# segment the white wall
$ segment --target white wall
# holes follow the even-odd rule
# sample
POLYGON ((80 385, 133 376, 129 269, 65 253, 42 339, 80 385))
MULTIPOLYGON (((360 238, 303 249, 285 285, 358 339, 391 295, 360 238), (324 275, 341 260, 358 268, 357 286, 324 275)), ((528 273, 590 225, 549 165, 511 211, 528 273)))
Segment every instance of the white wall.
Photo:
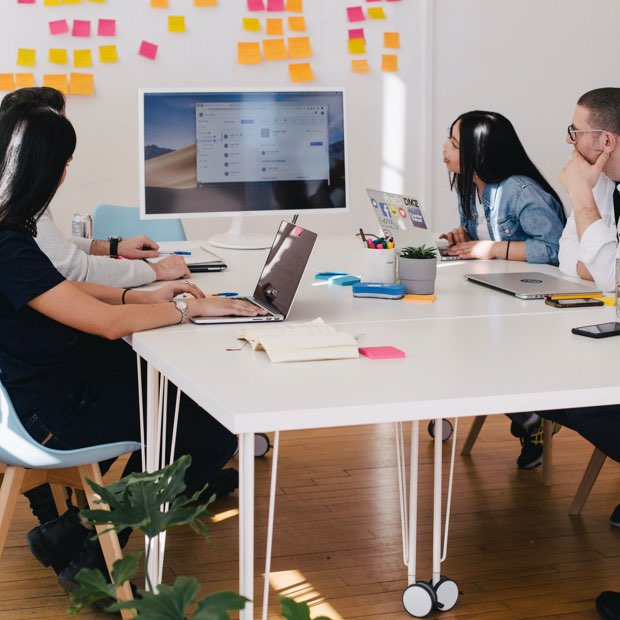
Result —
MULTIPOLYGON (((332 217, 304 216, 299 222, 320 232, 330 231, 353 232, 361 225, 372 227, 374 220, 365 195, 366 186, 420 195, 437 231, 457 224, 456 207, 440 157, 446 128, 459 113, 478 108, 501 111, 512 120, 529 153, 555 187, 559 189, 558 175, 571 150, 563 141, 577 97, 592 87, 618 84, 620 4, 617 0, 410 0, 376 3, 384 7, 390 19, 386 22, 364 22, 372 71, 368 76, 351 74, 346 44, 348 25, 344 10, 355 3, 332 0, 304 0, 304 12, 315 57, 311 62, 318 86, 345 86, 347 91, 349 191, 352 214, 332 217), (397 74, 385 75, 378 70, 383 30, 397 30, 401 32, 400 69, 397 74), (426 67, 433 67, 431 88, 424 90, 426 67), (434 19, 434 30, 426 32, 425 9, 434 19), (426 62, 422 48, 427 34, 429 43, 426 62), (427 118, 422 103, 433 102, 427 118)), ((59 71, 46 61, 48 47, 86 48, 113 41, 119 47, 120 63, 113 65, 94 64, 96 97, 69 97, 68 114, 78 131, 78 148, 67 180, 51 207, 60 226, 69 232, 72 212, 92 210, 97 203, 138 204, 137 88, 146 87, 200 86, 205 87, 290 86, 286 62, 267 63, 254 67, 236 65, 236 42, 261 38, 241 30, 241 19, 248 16, 245 0, 221 0, 217 8, 195 9, 191 0, 170 0, 170 10, 149 9, 147 0, 121 0, 54 7, 18 4, 12 0, 0 0, 0 18, 4 28, 0 43, 0 72, 14 72, 17 47, 36 47, 39 60, 35 73, 39 84, 43 73, 59 71), (113 40, 50 37, 46 23, 53 19, 96 19, 100 17, 117 19, 118 36, 113 40), (168 14, 186 14, 188 33, 175 35, 166 32, 165 19, 168 14), (161 45, 155 63, 137 56, 136 49, 143 38, 161 45)), ((197 238, 228 227, 228 219, 184 220, 189 237, 197 238)), ((278 217, 253 218, 251 226, 263 231, 272 231, 278 217)))

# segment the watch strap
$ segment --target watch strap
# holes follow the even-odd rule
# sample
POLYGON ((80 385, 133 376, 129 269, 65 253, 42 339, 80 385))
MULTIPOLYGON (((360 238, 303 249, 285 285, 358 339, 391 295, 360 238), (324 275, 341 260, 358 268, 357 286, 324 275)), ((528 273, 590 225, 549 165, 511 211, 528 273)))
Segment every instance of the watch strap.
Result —
POLYGON ((187 303, 181 299, 174 301, 176 309, 180 312, 181 318, 178 324, 185 324, 188 320, 187 303))
POLYGON ((118 257, 118 250, 119 242, 123 239, 120 237, 109 237, 110 249, 109 248, 110 255, 111 257, 116 258, 118 257))

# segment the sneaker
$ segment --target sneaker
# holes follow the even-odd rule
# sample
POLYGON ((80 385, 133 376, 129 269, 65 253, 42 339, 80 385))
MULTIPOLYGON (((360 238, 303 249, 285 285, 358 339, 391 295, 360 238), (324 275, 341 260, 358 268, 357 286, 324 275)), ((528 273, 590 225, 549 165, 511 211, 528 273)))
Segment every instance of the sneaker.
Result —
MULTIPOLYGON (((517 467, 521 469, 532 469, 542 464, 543 452, 544 421, 541 419, 525 429, 513 422, 511 425, 511 434, 519 438, 521 443, 522 448, 521 453, 517 459, 517 467)), ((553 427, 553 435, 560 431, 561 425, 556 423, 553 427)))
POLYGON ((227 468, 219 471, 215 478, 211 483, 207 489, 205 496, 209 497, 215 494, 217 499, 219 499, 227 496, 234 492, 239 487, 239 475, 237 470, 233 468, 227 468))
POLYGON ((611 526, 618 527, 620 528, 620 505, 618 505, 613 511, 610 517, 609 521, 611 526))
POLYGON ((620 593, 612 591, 605 591, 600 593, 595 602, 596 609, 600 616, 604 620, 620 620, 620 593))

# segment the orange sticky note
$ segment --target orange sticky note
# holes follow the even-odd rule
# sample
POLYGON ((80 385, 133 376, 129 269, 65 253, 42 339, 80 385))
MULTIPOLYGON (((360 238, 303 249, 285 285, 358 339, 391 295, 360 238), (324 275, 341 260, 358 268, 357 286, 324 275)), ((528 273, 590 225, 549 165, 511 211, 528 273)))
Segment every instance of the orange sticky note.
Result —
POLYGON ((15 87, 20 88, 35 87, 35 79, 33 73, 15 73, 15 87))
POLYGON ((365 40, 362 38, 353 38, 348 40, 348 46, 350 54, 363 54, 366 52, 365 47, 365 40))
POLYGON ((168 31, 170 32, 181 33, 186 31, 185 23, 185 16, 168 16, 168 31))
POLYGON ((206 7, 217 6, 217 0, 194 0, 194 6, 199 7, 206 7))
POLYGON ((305 18, 302 16, 296 16, 294 17, 292 16, 288 18, 288 24, 290 31, 306 32, 306 27, 305 18))
POLYGON ((243 18, 243 29, 247 31, 260 31, 261 29, 260 19, 256 18, 243 18))
POLYGON ((76 95, 94 95, 94 79, 93 74, 71 73, 69 81, 69 93, 76 95))
POLYGON ((68 58, 67 50, 65 49, 49 48, 49 62, 53 64, 67 64, 68 58))
POLYGON ((298 63, 294 64, 289 64, 289 74, 292 81, 296 83, 314 81, 314 75, 311 68, 309 63, 298 63))
POLYGON ((99 47, 99 54, 100 62, 105 63, 114 63, 118 62, 118 55, 116 45, 107 45, 99 47))
POLYGON ((285 6, 286 12, 303 12, 303 0, 286 0, 285 6))
POLYGON ((266 34, 274 36, 278 36, 283 34, 283 20, 280 18, 266 18, 266 34))
POLYGON ((258 64, 262 62, 260 50, 260 44, 257 42, 238 42, 237 47, 238 64, 258 64))
POLYGON ((368 15, 370 19, 385 19, 386 17, 384 12, 383 7, 370 7, 372 8, 368 8, 368 15))
POLYGON ((17 58, 17 65, 19 66, 32 67, 36 65, 36 49, 19 48, 17 58))
POLYGON ((267 39, 263 41, 263 48, 265 60, 281 60, 287 58, 287 54, 284 39, 267 39))
POLYGON ((81 68, 88 67, 92 67, 92 55, 90 49, 85 49, 81 50, 73 50, 73 66, 81 68))
POLYGON ((398 56, 390 54, 383 54, 382 57, 382 71, 387 72, 394 72, 398 71, 398 56))
POLYGON ((355 59, 351 61, 351 68, 354 73, 370 73, 370 68, 367 59, 355 59))
POLYGON ((289 56, 291 59, 310 58, 312 57, 312 52, 309 37, 290 37, 288 40, 289 56))
POLYGON ((390 49, 400 49, 400 36, 398 32, 384 32, 384 47, 390 49))
POLYGON ((67 74, 43 74, 43 86, 54 88, 59 91, 66 95, 69 93, 67 74))
POLYGON ((11 91, 15 89, 15 77, 13 73, 0 73, 0 91, 11 91))
POLYGON ((150 6, 153 8, 168 8, 169 4, 168 0, 150 0, 150 6))

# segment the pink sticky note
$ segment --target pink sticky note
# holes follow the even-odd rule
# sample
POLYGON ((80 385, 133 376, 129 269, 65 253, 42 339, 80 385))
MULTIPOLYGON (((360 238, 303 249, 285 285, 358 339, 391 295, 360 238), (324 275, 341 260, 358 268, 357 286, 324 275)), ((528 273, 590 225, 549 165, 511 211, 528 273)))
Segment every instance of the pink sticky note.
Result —
POLYGON ((364 13, 362 7, 357 6, 355 7, 348 7, 347 12, 348 20, 351 22, 364 21, 365 19, 364 13))
POLYGON ((116 19, 98 19, 98 28, 97 32, 98 36, 116 36, 116 19))
POLYGON ((69 28, 66 19, 52 21, 50 21, 49 24, 50 33, 53 35, 57 35, 62 34, 69 32, 69 28))
POLYGON ((284 0, 268 0, 267 9, 269 11, 273 12, 280 11, 284 11, 285 9, 284 4, 284 0))
POLYGON ((348 31, 349 35, 349 39, 361 39, 365 40, 365 36, 363 27, 358 29, 349 29, 348 31))
POLYGON ((143 56, 149 59, 154 60, 157 54, 158 49, 158 45, 142 40, 139 50, 139 55, 143 56))
POLYGON ((392 346, 377 346, 373 347, 359 347, 359 353, 372 359, 388 359, 403 358, 406 356, 405 352, 392 346))
POLYGON ((72 36, 77 37, 90 37, 91 25, 89 20, 73 20, 72 36))
POLYGON ((264 1, 262 0, 247 0, 248 11, 261 11, 265 10, 264 1))
POLYGON ((35 2, 35 0, 18 0, 18 3, 21 4, 34 4, 35 2))

